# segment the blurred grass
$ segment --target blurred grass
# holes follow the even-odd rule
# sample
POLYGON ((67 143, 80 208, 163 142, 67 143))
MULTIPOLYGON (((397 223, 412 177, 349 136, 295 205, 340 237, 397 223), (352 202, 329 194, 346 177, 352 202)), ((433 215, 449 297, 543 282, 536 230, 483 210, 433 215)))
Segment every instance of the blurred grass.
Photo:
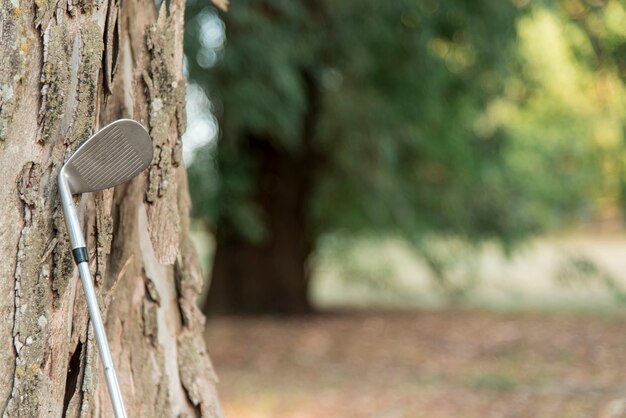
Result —
POLYGON ((510 255, 505 254, 496 243, 489 243, 476 250, 459 251, 457 242, 447 256, 449 279, 457 288, 467 287, 462 298, 453 299, 437 285, 433 273, 415 251, 403 241, 391 239, 370 239, 351 242, 339 251, 331 244, 320 252, 313 263, 315 273, 311 291, 316 305, 325 309, 346 307, 367 308, 434 308, 457 307, 486 308, 500 310, 517 310, 524 309, 553 311, 572 310, 613 310, 623 305, 621 290, 626 287, 626 236, 621 233, 594 234, 578 232, 566 235, 543 237, 528 242, 510 255), (593 267, 592 274, 580 273, 576 280, 566 281, 561 275, 573 272, 571 264, 583 258, 593 267))
MULTIPOLYGON (((456 241, 447 262, 451 281, 461 287, 467 282, 468 290, 460 300, 451 299, 436 283, 431 272, 415 250, 404 241, 392 238, 373 238, 353 240, 325 239, 312 261, 313 279, 310 291, 313 303, 322 310, 347 308, 368 309, 372 308, 395 309, 429 308, 440 309, 448 307, 481 308, 501 310, 584 311, 610 311, 624 306, 621 291, 626 288, 626 235, 620 232, 594 233, 580 231, 560 236, 546 236, 528 242, 510 255, 505 254, 496 243, 488 243, 478 250, 459 251, 456 241), (590 275, 568 280, 561 276, 574 272, 571 264, 581 258, 592 264, 597 277, 590 275)), ((194 223, 192 235, 202 262, 205 273, 209 272, 215 244, 212 236, 198 223, 194 223)))

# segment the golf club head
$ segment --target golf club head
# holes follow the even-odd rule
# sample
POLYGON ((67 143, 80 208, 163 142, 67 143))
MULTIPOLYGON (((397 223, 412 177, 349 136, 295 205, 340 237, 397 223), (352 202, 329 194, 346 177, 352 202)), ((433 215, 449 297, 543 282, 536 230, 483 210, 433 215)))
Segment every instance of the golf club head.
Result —
POLYGON ((153 150, 151 138, 145 128, 136 121, 127 119, 120 119, 106 126, 87 139, 66 162, 58 175, 63 177, 67 183, 72 194, 77 194, 107 189, 132 179, 148 167, 152 160, 153 150))

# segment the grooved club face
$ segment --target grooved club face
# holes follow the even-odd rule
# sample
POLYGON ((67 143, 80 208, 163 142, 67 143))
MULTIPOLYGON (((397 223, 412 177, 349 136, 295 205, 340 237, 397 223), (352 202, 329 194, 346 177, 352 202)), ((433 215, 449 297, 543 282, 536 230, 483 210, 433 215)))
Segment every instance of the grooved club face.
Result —
POLYGON ((142 125, 132 120, 122 119, 108 125, 86 140, 67 161, 59 173, 65 177, 73 195, 107 189, 130 180, 141 172, 151 163, 153 150, 152 142, 148 133, 142 125))

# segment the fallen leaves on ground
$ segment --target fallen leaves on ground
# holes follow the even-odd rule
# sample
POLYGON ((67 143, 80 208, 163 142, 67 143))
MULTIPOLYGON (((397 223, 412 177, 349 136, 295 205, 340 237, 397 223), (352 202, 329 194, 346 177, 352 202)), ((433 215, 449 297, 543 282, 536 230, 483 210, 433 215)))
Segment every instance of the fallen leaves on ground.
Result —
POLYGON ((604 418, 626 417, 626 369, 623 365, 626 358, 626 317, 620 314, 587 316, 579 314, 496 313, 477 311, 426 311, 395 313, 366 312, 326 314, 292 319, 274 318, 223 318, 209 321, 207 328, 207 343, 220 380, 218 389, 227 418, 307 418, 311 417, 442 418, 549 418, 591 417, 604 418))

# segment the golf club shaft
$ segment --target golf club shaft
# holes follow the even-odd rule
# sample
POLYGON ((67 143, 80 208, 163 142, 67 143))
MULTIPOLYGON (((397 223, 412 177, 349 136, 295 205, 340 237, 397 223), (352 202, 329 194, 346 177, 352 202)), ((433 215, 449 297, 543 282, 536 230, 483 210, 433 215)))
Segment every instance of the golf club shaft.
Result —
POLYGON ((127 418, 122 397, 117 378, 112 359, 104 326, 101 317, 97 299, 95 292, 91 275, 87 260, 78 264, 92 324, 94 329, 104 370, 109 392, 116 418, 127 418))
POLYGON ((152 140, 146 128, 136 121, 128 119, 120 119, 109 124, 92 135, 80 144, 62 166, 57 175, 58 189, 63 208, 73 255, 81 276, 91 319, 95 333, 111 399, 116 418, 127 418, 119 385, 115 371, 89 267, 89 255, 73 195, 94 192, 111 188, 135 178, 151 164, 154 150, 152 140))
POLYGON ((69 235, 75 259, 81 276, 91 320, 93 325, 106 378, 109 392, 116 418, 127 418, 124 406, 105 331, 88 263, 88 255, 82 230, 75 205, 65 176, 59 176, 58 185, 69 235))

